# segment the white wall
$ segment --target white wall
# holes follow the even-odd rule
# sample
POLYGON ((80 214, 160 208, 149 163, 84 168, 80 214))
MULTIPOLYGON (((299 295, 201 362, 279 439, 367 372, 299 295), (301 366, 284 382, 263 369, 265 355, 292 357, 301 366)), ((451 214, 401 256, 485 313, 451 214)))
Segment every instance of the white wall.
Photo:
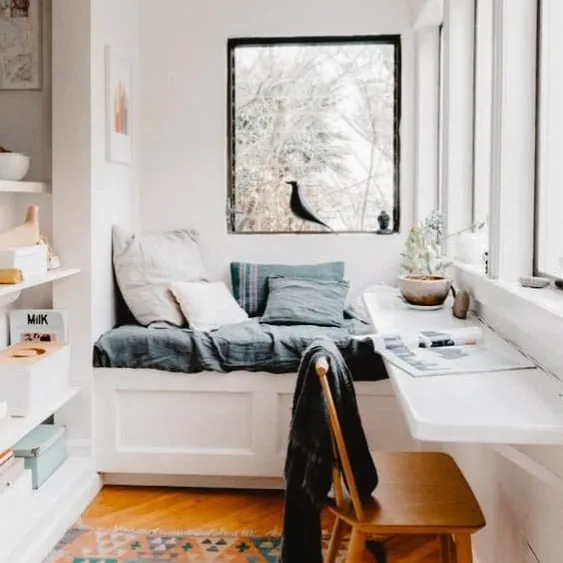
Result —
MULTIPOLYGON (((131 62, 133 76, 138 77, 137 4, 136 0, 120 0, 119 4, 107 0, 57 0, 53 12, 53 171, 54 241, 64 264, 81 268, 81 275, 54 285, 54 306, 68 310, 72 349, 71 381, 83 389, 80 399, 74 401, 60 413, 58 420, 69 425, 70 438, 88 440, 91 436, 92 344, 99 334, 113 326, 113 280, 111 262, 111 225, 115 222, 136 225, 137 199, 137 160, 135 151, 130 166, 106 162, 105 132, 105 45, 109 44, 131 62)), ((133 135, 138 130, 134 122, 133 135)))
POLYGON ((93 305, 92 336, 94 340, 115 323, 115 307, 111 252, 111 226, 117 224, 135 229, 138 225, 138 183, 140 115, 139 85, 140 71, 139 63, 138 0, 95 0, 92 5, 92 50, 91 54, 92 74, 92 210, 93 216, 92 229, 92 301, 93 305), (108 162, 106 158, 105 83, 105 45, 131 63, 132 79, 132 163, 126 164, 108 162))
MULTIPOLYGON (((563 525, 563 449, 559 446, 523 446, 503 445, 496 447, 482 445, 446 444, 444 449, 454 455, 481 503, 488 525, 476 535, 475 543, 480 563, 561 563, 563 556, 561 533, 563 525), (536 554, 537 560, 529 555, 531 549, 536 554)), ((500 288, 481 277, 457 270, 457 284, 468 289, 474 297, 474 306, 491 325, 529 353, 539 362, 563 378, 562 354, 556 348, 562 320, 555 322, 551 313, 515 295, 512 291, 500 288)))
POLYGON ((561 448, 556 447, 516 448, 507 445, 509 458, 492 447, 475 445, 447 445, 444 449, 453 455, 462 469, 481 505, 487 521, 486 527, 475 535, 474 547, 478 556, 477 563, 560 563, 563 559, 563 547, 561 543, 561 530, 563 519, 563 480, 561 476, 561 448), (547 469, 558 458, 559 477, 547 469), (513 459, 521 460, 524 464, 514 463, 513 459), (537 476, 544 474, 550 476, 546 479, 537 476))
POLYGON ((163 10, 157 0, 140 0, 142 130, 141 135, 141 221, 144 229, 155 230, 192 226, 198 230, 212 276, 227 278, 229 262, 233 260, 299 262, 345 259, 347 275, 354 290, 376 279, 394 280, 399 270, 399 254, 406 231, 412 222, 412 145, 413 101, 411 96, 413 75, 411 34, 404 35, 403 54, 402 170, 401 181, 402 213, 402 234, 392 236, 356 235, 227 235, 225 216, 227 177, 227 45, 227 37, 398 33, 406 31, 411 24, 410 4, 406 1, 366 0, 308 0, 290 0, 271 2, 244 0, 234 3, 211 0, 196 3, 183 0, 169 0, 163 10))

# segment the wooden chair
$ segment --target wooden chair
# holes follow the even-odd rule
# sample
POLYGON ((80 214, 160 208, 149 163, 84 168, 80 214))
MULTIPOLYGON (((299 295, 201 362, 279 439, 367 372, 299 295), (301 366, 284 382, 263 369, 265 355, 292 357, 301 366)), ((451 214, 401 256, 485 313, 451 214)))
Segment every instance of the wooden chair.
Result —
POLYGON ((327 359, 321 357, 315 365, 328 411, 335 456, 339 462, 333 469, 333 483, 335 503, 328 506, 336 518, 329 545, 326 563, 333 563, 343 536, 349 530, 350 534, 346 563, 361 563, 367 538, 374 536, 378 537, 404 535, 437 535, 440 540, 442 563, 452 563, 452 547, 457 557, 457 563, 472 563, 471 535, 485 525, 485 520, 477 500, 463 475, 451 457, 442 452, 378 452, 374 458, 380 482, 374 492, 373 503, 367 506, 361 503, 327 377, 329 366, 327 359), (346 499, 343 492, 342 473, 345 479, 350 498, 346 499))

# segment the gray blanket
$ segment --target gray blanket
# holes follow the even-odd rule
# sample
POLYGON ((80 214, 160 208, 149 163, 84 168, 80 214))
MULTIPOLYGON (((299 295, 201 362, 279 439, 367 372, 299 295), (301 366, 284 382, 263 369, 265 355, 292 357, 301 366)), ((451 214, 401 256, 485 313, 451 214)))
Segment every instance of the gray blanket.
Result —
POLYGON ((205 371, 227 372, 236 370, 263 371, 274 373, 284 373, 297 372, 302 353, 315 338, 325 335, 334 341, 347 362, 354 378, 358 380, 373 380, 387 378, 387 373, 379 355, 374 351, 372 339, 357 336, 373 332, 370 326, 355 319, 348 320, 343 328, 302 325, 288 326, 277 326, 260 323, 257 318, 241 323, 224 326, 217 330, 209 332, 194 331, 189 329, 166 327, 144 327, 133 325, 122 326, 111 330, 101 336, 94 346, 94 367, 132 368, 146 368, 177 372, 191 373, 205 371))

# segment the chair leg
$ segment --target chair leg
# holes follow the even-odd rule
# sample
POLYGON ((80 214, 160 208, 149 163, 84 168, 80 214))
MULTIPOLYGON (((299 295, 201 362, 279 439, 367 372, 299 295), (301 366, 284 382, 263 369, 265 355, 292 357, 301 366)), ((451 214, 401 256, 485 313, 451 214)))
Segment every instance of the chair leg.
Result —
POLYGON ((467 534, 461 534, 455 535, 456 551, 457 559, 457 563, 473 563, 472 549, 471 544, 471 535, 467 534))
POLYGON ((347 558, 345 563, 361 563, 362 558, 365 547, 366 537, 364 533, 357 529, 353 527, 348 548, 347 558))
POLYGON ((449 534, 440 534, 439 536, 441 556, 441 563, 451 563, 451 542, 449 534))
POLYGON ((326 563, 334 563, 338 552, 346 526, 344 521, 340 518, 336 517, 330 539, 326 559, 326 563))

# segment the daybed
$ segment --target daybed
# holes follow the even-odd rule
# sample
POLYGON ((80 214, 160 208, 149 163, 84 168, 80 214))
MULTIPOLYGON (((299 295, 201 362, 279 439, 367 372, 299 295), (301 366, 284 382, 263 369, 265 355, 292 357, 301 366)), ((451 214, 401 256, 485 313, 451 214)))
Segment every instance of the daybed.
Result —
MULTIPOLYGON (((114 240, 114 261, 119 287, 137 320, 115 328, 102 335, 94 347, 94 387, 95 457, 98 471, 104 473, 109 483, 211 486, 280 487, 297 370, 302 352, 317 335, 324 334, 333 338, 346 360, 354 377, 363 424, 372 450, 413 449, 413 444, 399 411, 382 362, 366 334, 373 331, 372 327, 340 309, 339 322, 317 324, 314 318, 305 317, 297 322, 276 318, 270 307, 264 310, 266 298, 259 288, 270 279, 272 284, 267 307, 275 300, 278 285, 286 290, 288 284, 269 275, 257 284, 256 273, 261 268, 237 268, 242 276, 231 278, 238 309, 245 308, 244 316, 231 323, 200 330, 175 325, 177 310, 171 311, 167 322, 150 322, 147 303, 156 303, 159 296, 132 296, 125 284, 118 257, 125 247, 114 240), (251 292, 244 293, 244 283, 251 274, 255 275, 251 292)), ((174 306, 197 324, 193 300, 176 292, 174 306)), ((343 264, 339 263, 338 272, 333 265, 321 275, 343 277, 343 264)), ((134 285, 136 291, 149 287, 139 283, 140 266, 136 263, 134 285)), ((204 282, 193 287, 205 292, 219 290, 204 282)), ((306 267, 306 278, 312 278, 316 274, 316 265, 306 267)), ((281 309, 287 317, 290 299, 284 297, 281 309)), ((332 303, 320 304, 311 314, 323 314, 317 309, 330 308, 332 303)), ((215 296, 219 302, 226 297, 224 289, 215 296)), ((177 280, 183 271, 166 274, 177 280)), ((333 289, 345 282, 324 284, 333 289)), ((158 319, 166 318, 166 311, 160 310, 158 319)), ((231 306, 225 301, 222 314, 231 306)), ((159 251, 167 265, 166 252, 159 251)), ((139 254, 147 256, 147 246, 139 254)), ((169 306, 162 298, 159 305, 169 306)))

